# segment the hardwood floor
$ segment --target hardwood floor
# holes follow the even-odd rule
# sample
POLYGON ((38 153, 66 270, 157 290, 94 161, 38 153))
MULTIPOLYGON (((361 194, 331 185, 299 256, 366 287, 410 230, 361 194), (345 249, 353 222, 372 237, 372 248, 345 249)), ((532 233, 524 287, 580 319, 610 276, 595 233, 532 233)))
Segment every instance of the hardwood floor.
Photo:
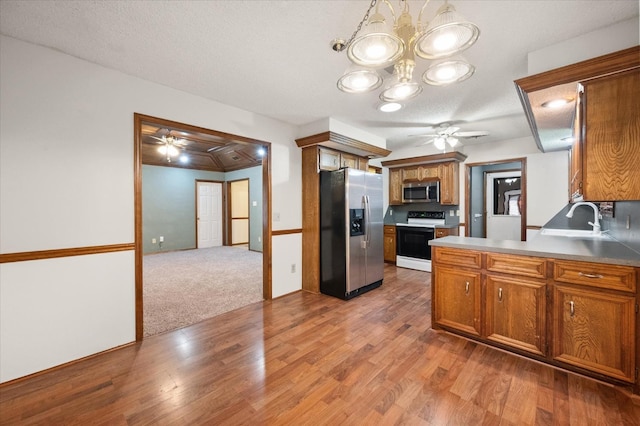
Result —
POLYGON ((227 425, 250 424, 368 425, 377 424, 424 425, 596 425, 640 425, 640 401, 620 389, 562 371, 441 332, 430 330, 430 274, 386 265, 383 286, 347 302, 327 296, 300 292, 268 302, 260 302, 182 329, 148 338, 139 344, 88 359, 57 370, 0 387, 0 424, 93 424, 116 425, 141 424, 206 424, 227 425))

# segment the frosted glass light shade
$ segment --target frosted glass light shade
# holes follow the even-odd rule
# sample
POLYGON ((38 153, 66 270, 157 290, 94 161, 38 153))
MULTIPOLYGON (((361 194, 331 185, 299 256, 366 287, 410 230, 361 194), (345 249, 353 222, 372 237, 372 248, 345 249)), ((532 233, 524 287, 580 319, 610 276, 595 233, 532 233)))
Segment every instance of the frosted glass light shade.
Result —
POLYGON ((434 145, 437 149, 442 150, 444 150, 446 146, 445 143, 445 139, 442 137, 437 137, 434 141, 434 145))
POLYGON ((474 24, 468 21, 456 12, 454 7, 448 4, 444 4, 438 11, 437 15, 422 34, 418 38, 415 44, 414 51, 417 56, 426 59, 436 59, 448 57, 461 52, 465 50, 474 44, 478 38, 480 33, 479 28, 474 24))
POLYGON ((399 102, 407 100, 415 97, 422 92, 422 87, 420 84, 410 81, 408 82, 399 82, 385 89, 380 95, 380 99, 385 102, 399 102))
POLYGON ((472 76, 475 71, 475 67, 467 62, 463 59, 451 59, 435 62, 429 66, 423 74, 422 78, 425 83, 436 86, 442 86, 463 81, 472 76))
POLYGON ((347 56, 353 63, 358 65, 376 68, 382 68, 392 64, 402 56, 405 48, 404 43, 388 26, 382 14, 376 13, 370 19, 361 36, 357 37, 349 46, 347 50, 347 56))
POLYGON ((382 79, 380 76, 375 70, 351 67, 343 75, 338 81, 337 84, 338 89, 347 93, 365 93, 376 89, 382 85, 382 79))

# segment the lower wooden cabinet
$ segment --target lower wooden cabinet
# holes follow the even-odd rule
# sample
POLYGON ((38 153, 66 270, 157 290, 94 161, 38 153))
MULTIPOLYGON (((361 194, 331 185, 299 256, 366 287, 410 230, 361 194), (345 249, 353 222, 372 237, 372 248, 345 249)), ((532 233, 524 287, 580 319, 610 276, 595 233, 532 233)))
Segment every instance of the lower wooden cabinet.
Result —
POLYGON ((527 278, 518 278, 511 276, 500 276, 487 274, 486 279, 486 339, 500 344, 509 346, 539 355, 546 355, 546 281, 527 278))
POLYGON ((439 238, 447 236, 457 236, 459 235, 459 231, 457 227, 455 228, 435 228, 435 238, 439 238))
POLYGON ((479 336, 481 332, 481 273, 477 271, 466 270, 445 266, 438 266, 434 271, 434 283, 433 318, 435 323, 461 331, 467 334, 479 336))
POLYGON ((441 328, 545 362, 599 378, 635 384, 635 392, 640 393, 636 364, 640 358, 637 336, 638 312, 637 280, 640 275, 640 268, 489 252, 434 246, 432 250, 432 322, 435 328, 441 328))
POLYGON ((393 225, 384 225, 383 229, 384 243, 383 241, 384 259, 385 262, 396 263, 396 227, 393 225))
POLYGON ((629 382, 635 382, 635 296, 625 295, 556 284, 554 289, 553 328, 553 356, 555 360, 629 382))

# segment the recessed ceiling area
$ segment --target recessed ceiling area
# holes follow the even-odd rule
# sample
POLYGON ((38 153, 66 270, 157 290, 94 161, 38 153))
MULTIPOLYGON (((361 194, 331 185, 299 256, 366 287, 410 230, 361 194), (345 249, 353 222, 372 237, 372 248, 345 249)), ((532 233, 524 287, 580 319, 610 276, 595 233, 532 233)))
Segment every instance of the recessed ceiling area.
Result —
POLYGON ((158 125, 153 123, 143 122, 141 126, 141 155, 143 164, 220 172, 228 172, 262 165, 262 156, 259 151, 261 147, 259 144, 235 140, 228 135, 222 134, 218 135, 175 127, 158 125), (161 148, 166 148, 167 140, 174 141, 175 149, 179 152, 171 156, 161 148), (186 162, 180 159, 186 157, 186 162))

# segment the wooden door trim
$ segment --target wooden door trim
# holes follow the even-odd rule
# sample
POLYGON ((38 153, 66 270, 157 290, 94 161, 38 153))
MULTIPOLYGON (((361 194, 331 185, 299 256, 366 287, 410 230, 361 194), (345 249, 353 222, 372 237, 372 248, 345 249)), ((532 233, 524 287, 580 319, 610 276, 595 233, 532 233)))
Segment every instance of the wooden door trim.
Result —
POLYGON ((134 112, 134 226, 135 268, 134 276, 135 282, 135 327, 136 341, 142 341, 144 333, 143 322, 143 285, 142 262, 142 161, 142 123, 152 123, 162 126, 177 127, 189 130, 220 136, 243 143, 248 143, 258 145, 264 148, 265 154, 262 159, 262 195, 263 199, 262 218, 263 228, 262 232, 263 248, 263 299, 272 300, 272 274, 271 211, 272 207, 271 198, 271 185, 272 151, 270 142, 253 139, 212 130, 134 112))
MULTIPOLYGON (((521 166, 521 193, 522 205, 523 207, 521 213, 521 241, 526 241, 527 221, 527 217, 526 213, 527 207, 527 192, 526 167, 527 157, 520 157, 516 158, 486 162, 470 163, 465 163, 465 212, 464 217, 466 224, 471 224, 470 209, 470 194, 471 168, 477 166, 482 166, 495 165, 513 162, 520 162, 521 166)), ((465 236, 469 237, 469 226, 465 226, 465 236)), ((486 234, 486 224, 485 226, 485 236, 486 234)), ((486 222, 486 213, 484 218, 486 222)))

